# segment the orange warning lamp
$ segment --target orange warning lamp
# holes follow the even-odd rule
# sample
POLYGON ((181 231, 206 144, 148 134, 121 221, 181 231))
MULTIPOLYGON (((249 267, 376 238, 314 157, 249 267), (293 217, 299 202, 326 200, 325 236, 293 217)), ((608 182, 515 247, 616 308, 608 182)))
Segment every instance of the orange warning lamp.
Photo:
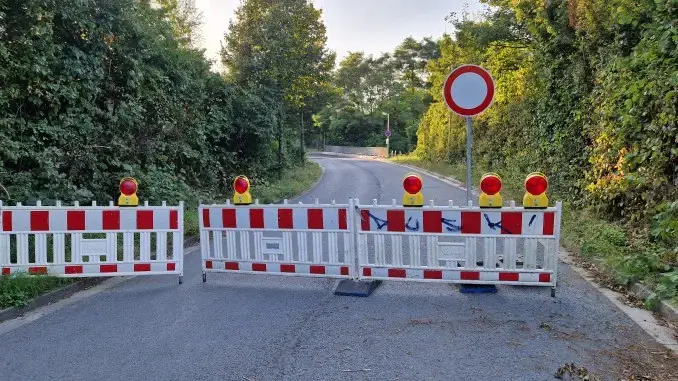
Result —
POLYGON ((423 184, 422 179, 419 175, 412 173, 407 174, 403 181, 403 187, 405 191, 402 202, 403 202, 403 206, 410 207, 419 207, 423 206, 424 199, 421 191, 423 184))
POLYGON ((249 179, 245 176, 242 175, 235 178, 233 185, 234 191, 233 201, 235 205, 248 205, 252 204, 252 197, 249 191, 250 185, 249 179))
POLYGON ((482 208, 501 208, 503 205, 503 199, 500 193, 499 193, 502 187, 502 182, 500 176, 495 173, 487 173, 482 176, 480 183, 481 193, 479 199, 479 206, 482 208))
POLYGON ((539 172, 533 172, 528 175, 525 181, 525 186, 526 192, 523 199, 523 206, 526 208, 548 208, 548 199, 546 195, 546 191, 548 188, 548 181, 545 175, 539 172))
POLYGON ((120 182, 119 189, 121 193, 118 200, 118 206, 138 206, 139 201, 136 193, 138 189, 138 184, 137 180, 131 177, 124 177, 120 182))

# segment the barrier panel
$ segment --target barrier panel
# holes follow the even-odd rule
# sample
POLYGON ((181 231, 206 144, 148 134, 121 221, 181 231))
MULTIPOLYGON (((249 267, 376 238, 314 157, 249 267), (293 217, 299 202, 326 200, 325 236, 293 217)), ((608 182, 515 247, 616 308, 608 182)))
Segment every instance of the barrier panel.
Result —
POLYGON ((473 284, 494 284, 548 286, 555 288, 557 280, 557 258, 562 204, 558 202, 555 207, 540 209, 527 209, 520 207, 482 208, 478 207, 430 206, 411 208, 393 205, 389 206, 378 205, 360 206, 356 199, 357 216, 359 224, 357 249, 360 278, 366 280, 406 280, 428 282, 443 282, 473 284))
POLYGON ((108 206, 97 206, 95 202, 90 206, 63 206, 59 203, 55 206, 44 206, 38 201, 35 206, 3 206, 0 201, 0 268, 3 275, 24 272, 30 274, 47 274, 65 277, 82 277, 177 274, 181 284, 183 273, 183 202, 178 206, 168 206, 163 202, 162 206, 116 207, 112 203, 108 206))
POLYGON ((201 251, 203 256, 203 281, 206 281, 206 272, 238 272, 243 273, 342 278, 356 277, 353 237, 349 222, 353 220, 352 202, 344 205, 299 204, 267 205, 234 205, 229 202, 224 205, 199 205, 201 251))

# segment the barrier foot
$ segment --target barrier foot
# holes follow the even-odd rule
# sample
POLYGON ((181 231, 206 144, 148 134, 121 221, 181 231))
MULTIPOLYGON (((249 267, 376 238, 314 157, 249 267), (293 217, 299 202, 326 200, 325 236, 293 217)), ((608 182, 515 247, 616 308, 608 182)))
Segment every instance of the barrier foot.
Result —
POLYGON ((495 285, 473 284, 460 284, 459 289, 461 293, 496 293, 497 289, 495 285))
POLYGON ((335 295, 346 296, 350 296, 367 297, 381 284, 380 280, 361 281, 357 281, 349 279, 345 279, 340 281, 336 288, 334 292, 335 295))
POLYGON ((183 284, 183 276, 179 276, 179 284, 183 284))
POLYGON ((556 290, 557 289, 553 288, 551 290, 551 297, 555 297, 556 295, 556 290))
POLYGON ((205 283, 207 279, 206 278, 206 273, 203 273, 202 275, 202 279, 203 283, 205 283))

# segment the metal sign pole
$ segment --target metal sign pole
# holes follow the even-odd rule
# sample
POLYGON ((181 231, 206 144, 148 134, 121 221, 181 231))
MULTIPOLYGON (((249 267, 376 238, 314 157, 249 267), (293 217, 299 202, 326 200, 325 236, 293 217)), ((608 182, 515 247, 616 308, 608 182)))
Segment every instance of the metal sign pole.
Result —
POLYGON ((467 131, 467 173, 466 177, 467 199, 467 205, 472 200, 471 189, 472 160, 471 157, 472 133, 472 117, 466 117, 467 131))

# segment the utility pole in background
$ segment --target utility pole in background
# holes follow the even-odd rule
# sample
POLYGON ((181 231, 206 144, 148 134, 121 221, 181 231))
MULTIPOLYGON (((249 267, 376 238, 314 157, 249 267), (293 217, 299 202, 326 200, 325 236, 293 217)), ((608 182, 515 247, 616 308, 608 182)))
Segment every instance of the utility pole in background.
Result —
POLYGON ((390 127, 390 116, 388 113, 384 112, 381 113, 386 116, 387 116, 387 128, 385 133, 386 139, 387 157, 390 157, 390 138, 391 134, 390 127))

